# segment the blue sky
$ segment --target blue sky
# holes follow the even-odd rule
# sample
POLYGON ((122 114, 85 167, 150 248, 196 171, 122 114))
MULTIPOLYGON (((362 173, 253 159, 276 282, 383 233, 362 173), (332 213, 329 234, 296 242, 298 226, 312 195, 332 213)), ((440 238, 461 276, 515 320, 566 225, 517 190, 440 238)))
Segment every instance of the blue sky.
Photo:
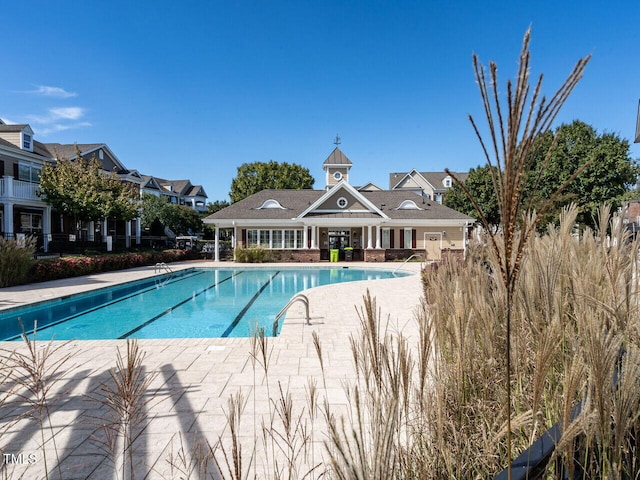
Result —
MULTIPOLYGON (((640 85, 640 2, 550 1, 461 1, 457 2, 407 1, 135 1, 36 0, 26 3, 4 2, 1 13, 4 44, 0 83, 0 117, 11 123, 29 123, 42 143, 106 143, 128 168, 163 178, 186 179, 204 186, 210 201, 228 198, 230 183, 241 163, 272 160, 300 164, 310 169, 318 188, 324 188, 323 160, 331 153, 336 133, 342 138, 341 148, 352 161, 351 183, 357 185, 372 181, 387 189, 389 173, 415 168, 422 171, 465 170, 485 162, 467 116, 482 120, 482 107, 472 68, 472 54, 477 53, 483 64, 496 60, 504 90, 507 78, 514 78, 523 34, 531 26, 532 76, 545 75, 543 91, 550 98, 581 56, 593 54, 584 76, 559 116, 556 124, 579 119, 598 129, 633 141, 640 85)), ((631 145, 631 157, 640 157, 640 145, 631 145)))

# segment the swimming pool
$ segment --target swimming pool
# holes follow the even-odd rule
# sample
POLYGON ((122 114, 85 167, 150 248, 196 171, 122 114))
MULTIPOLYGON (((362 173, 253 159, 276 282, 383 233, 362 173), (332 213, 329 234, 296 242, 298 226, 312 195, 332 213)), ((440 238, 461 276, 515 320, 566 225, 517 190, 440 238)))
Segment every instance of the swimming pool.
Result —
POLYGON ((141 338, 210 338, 251 336, 256 328, 265 328, 266 334, 270 334, 275 317, 293 295, 305 289, 328 284, 362 280, 374 280, 406 275, 378 269, 338 268, 218 269, 193 268, 98 290, 52 300, 25 307, 0 312, 0 340, 19 340, 22 331, 21 322, 27 332, 32 331, 37 320, 37 339, 80 340, 141 338))

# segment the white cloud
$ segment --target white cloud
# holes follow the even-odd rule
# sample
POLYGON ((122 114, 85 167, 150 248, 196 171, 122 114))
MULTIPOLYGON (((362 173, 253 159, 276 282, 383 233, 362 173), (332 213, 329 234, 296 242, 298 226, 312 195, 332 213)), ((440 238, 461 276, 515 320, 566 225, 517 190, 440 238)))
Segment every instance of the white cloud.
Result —
POLYGON ((89 122, 77 122, 79 123, 64 124, 56 123, 50 124, 42 128, 35 128, 34 130, 38 135, 47 136, 51 134, 67 130, 86 127, 90 127, 92 124, 89 122))
POLYGON ((53 119, 57 119, 76 120, 80 118, 84 115, 84 109, 80 107, 63 107, 61 108, 53 108, 49 110, 50 114, 53 119))
POLYGON ((79 128, 89 127, 92 123, 82 120, 86 111, 83 107, 58 107, 56 108, 50 108, 46 115, 32 115, 28 116, 29 121, 38 135, 46 136, 58 132, 79 128))
POLYGON ((74 97, 78 94, 74 92, 69 92, 63 89, 64 88, 49 86, 39 85, 36 90, 29 92, 30 93, 51 97, 61 98, 65 98, 74 97))

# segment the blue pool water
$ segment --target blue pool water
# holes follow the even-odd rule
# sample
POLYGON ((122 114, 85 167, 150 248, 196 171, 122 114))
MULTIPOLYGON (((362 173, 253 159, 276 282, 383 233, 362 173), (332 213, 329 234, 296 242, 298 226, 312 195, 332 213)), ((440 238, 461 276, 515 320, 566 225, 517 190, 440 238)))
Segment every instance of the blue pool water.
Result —
POLYGON ((140 338, 207 338, 251 336, 256 328, 263 328, 270 335, 275 317, 293 295, 305 289, 326 284, 362 280, 374 280, 403 275, 382 270, 343 268, 281 269, 191 269, 41 303, 23 308, 7 310, 0 313, 0 340, 18 340, 24 325, 25 332, 31 332, 37 321, 37 339, 77 340, 140 338))

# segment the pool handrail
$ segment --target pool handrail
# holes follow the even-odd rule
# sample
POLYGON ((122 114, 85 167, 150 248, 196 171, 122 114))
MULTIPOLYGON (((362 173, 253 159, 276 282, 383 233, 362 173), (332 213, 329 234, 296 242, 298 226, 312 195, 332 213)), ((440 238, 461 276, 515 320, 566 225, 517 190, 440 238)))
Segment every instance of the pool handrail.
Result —
POLYGON ((173 273, 170 267, 165 264, 167 263, 163 262, 158 262, 157 264, 156 262, 154 269, 154 273, 156 273, 164 271, 168 273, 173 273))
POLYGON ((395 269, 393 270, 392 274, 394 274, 403 267, 413 258, 418 258, 418 256, 421 260, 420 265, 422 270, 423 267, 424 269, 424 265, 426 261, 423 255, 418 253, 414 254, 413 254, 409 257, 399 266, 395 269))
POLYGON ((276 336, 278 329, 279 324, 279 320, 296 301, 302 301, 305 305, 307 325, 311 325, 310 324, 309 301, 307 296, 303 294, 299 293, 292 297, 289 301, 277 314, 273 323, 273 336, 276 336))

